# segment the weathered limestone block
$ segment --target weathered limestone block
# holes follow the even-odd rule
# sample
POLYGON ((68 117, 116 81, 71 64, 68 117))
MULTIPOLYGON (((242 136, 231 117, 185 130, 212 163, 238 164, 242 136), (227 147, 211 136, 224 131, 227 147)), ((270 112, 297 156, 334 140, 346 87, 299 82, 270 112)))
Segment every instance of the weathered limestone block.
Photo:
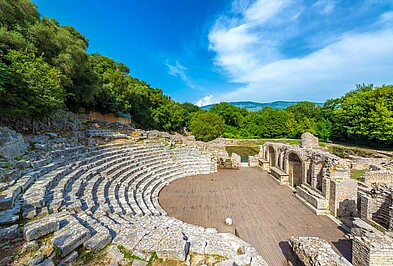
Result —
POLYGON ((107 252, 107 253, 111 259, 111 263, 116 263, 120 261, 124 258, 124 255, 116 246, 112 245, 108 247, 107 252))
POLYGON ((319 141, 317 137, 316 137, 312 134, 308 132, 301 134, 301 138, 300 147, 305 148, 318 148, 319 146, 319 141))
POLYGON ((153 131, 148 131, 147 136, 149 139, 154 139, 159 137, 160 133, 160 132, 156 130, 151 130, 153 131))
POLYGON ((344 258, 338 255, 325 240, 315 237, 291 237, 289 240, 290 249, 288 259, 289 265, 298 266, 296 265, 315 266, 329 266, 333 265, 338 266, 350 266, 351 264, 344 258))
POLYGON ((23 155, 28 146, 23 139, 21 134, 15 132, 15 131, 5 127, 0 127, 0 156, 2 156, 6 158, 12 158, 23 155))
POLYGON ((54 236, 51 241, 55 247, 59 249, 62 257, 66 256, 81 245, 86 242, 90 238, 90 234, 89 230, 77 222, 78 221, 74 221, 69 224, 60 230, 55 232, 54 236))
POLYGON ((0 225, 9 225, 14 223, 19 219, 20 205, 19 203, 16 203, 14 207, 11 209, 0 211, 0 225))
POLYGON ((39 266, 55 266, 54 261, 53 263, 52 259, 47 259, 42 262, 42 263, 36 265, 39 266))
POLYGON ((48 234, 56 231, 59 230, 59 220, 52 216, 47 216, 47 217, 34 221, 27 223, 24 227, 23 235, 25 240, 28 241, 34 240, 42 237, 48 234))
POLYGON ((0 243, 15 239, 22 235, 18 226, 19 225, 12 225, 12 226, 4 228, 0 228, 0 243))
POLYGON ((99 232, 92 237, 87 241, 84 243, 84 247, 94 252, 98 252, 99 251, 112 241, 112 238, 109 231, 107 230, 102 230, 104 231, 99 232))
POLYGON ((67 257, 66 257, 62 260, 60 261, 58 265, 61 266, 70 265, 72 261, 76 259, 78 256, 78 252, 76 251, 71 252, 67 257))

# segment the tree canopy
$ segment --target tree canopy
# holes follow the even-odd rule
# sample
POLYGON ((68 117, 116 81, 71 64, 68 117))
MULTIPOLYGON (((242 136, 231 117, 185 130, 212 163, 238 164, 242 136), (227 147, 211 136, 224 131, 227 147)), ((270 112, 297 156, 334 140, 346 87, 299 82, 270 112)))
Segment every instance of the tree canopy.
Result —
POLYGON ((327 100, 322 107, 310 102, 300 102, 283 110, 274 109, 270 107, 254 112, 228 104, 224 102, 211 107, 210 111, 203 111, 191 103, 179 103, 164 94, 160 88, 156 88, 130 75, 130 69, 124 64, 100 54, 87 54, 88 39, 71 26, 62 26, 54 19, 40 16, 35 5, 29 0, 0 0, 0 111, 2 116, 16 119, 21 117, 38 118, 45 117, 62 108, 67 108, 74 111, 95 110, 104 113, 128 113, 138 128, 171 131, 180 131, 184 127, 188 127, 197 138, 204 141, 221 136, 232 138, 299 138, 302 133, 311 132, 324 141, 338 141, 389 146, 393 145, 393 85, 384 85, 377 87, 370 85, 360 85, 340 98, 327 100))

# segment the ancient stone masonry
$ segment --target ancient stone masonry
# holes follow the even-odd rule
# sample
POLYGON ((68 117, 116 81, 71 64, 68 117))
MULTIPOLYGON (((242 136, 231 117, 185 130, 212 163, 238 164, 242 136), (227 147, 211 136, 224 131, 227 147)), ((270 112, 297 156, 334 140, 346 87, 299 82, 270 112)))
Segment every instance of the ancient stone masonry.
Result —
POLYGON ((357 219, 353 222, 352 235, 353 239, 352 243, 353 247, 352 258, 352 262, 354 266, 384 266, 393 265, 393 239, 388 235, 381 232, 359 219, 357 219))
MULTIPOLYGON (((357 181, 350 179, 350 167, 349 163, 334 155, 317 149, 304 148, 280 143, 267 142, 261 147, 259 155, 253 161, 258 160, 260 166, 264 169, 268 170, 278 183, 289 186, 296 190, 296 196, 304 203, 318 214, 330 213, 336 216, 351 216, 356 215, 357 191, 357 181)), ((316 140, 310 141, 315 144, 316 140)), ((312 146, 310 143, 305 146, 312 146)))
POLYGON ((375 171, 370 171, 365 173, 361 178, 362 181, 368 185, 370 185, 375 182, 393 184, 393 171, 391 170, 373 170, 375 171))
POLYGON ((233 152, 231 156, 230 157, 226 151, 224 154, 220 154, 218 157, 217 155, 218 165, 219 168, 234 169, 238 169, 240 168, 241 158, 238 154, 234 153, 233 152))
POLYGON ((364 220, 372 224, 376 224, 380 227, 382 227, 389 231, 393 231, 393 203, 392 205, 393 185, 391 184, 377 183, 373 183, 371 188, 364 188, 359 191, 358 195, 360 203, 359 206, 359 216, 364 220))
POLYGON ((325 240, 315 237, 291 237, 288 242, 290 247, 288 257, 288 264, 294 266, 317 266, 315 265, 324 266, 348 266, 353 265, 344 258, 338 255, 325 240))
POLYGON ((21 216, 27 219, 34 219, 24 226, 23 235, 26 241, 33 241, 50 233, 54 233, 51 241, 62 257, 74 256, 73 251, 81 245, 95 253, 111 242, 136 252, 148 251, 182 260, 186 257, 185 246, 189 246, 190 252, 221 255, 233 261, 238 265, 266 265, 265 261, 257 253, 253 247, 231 234, 218 233, 215 229, 204 228, 185 223, 167 215, 160 205, 158 198, 161 189, 174 180, 190 175, 205 174, 217 171, 217 161, 208 153, 195 148, 180 145, 170 146, 154 143, 138 144, 129 140, 115 143, 90 147, 76 146, 45 153, 44 159, 34 161, 35 167, 30 167, 1 190, 0 198, 0 225, 7 226, 0 233, 3 238, 19 233, 9 226, 16 222, 21 216))

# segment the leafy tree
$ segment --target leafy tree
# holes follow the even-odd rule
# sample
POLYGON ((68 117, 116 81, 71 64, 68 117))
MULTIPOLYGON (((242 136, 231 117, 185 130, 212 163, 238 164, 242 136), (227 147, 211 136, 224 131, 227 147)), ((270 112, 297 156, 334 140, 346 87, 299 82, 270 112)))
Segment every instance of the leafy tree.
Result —
POLYGON ((20 25, 25 26, 37 23, 39 20, 39 14, 36 5, 29 0, 0 0, 0 21, 1 25, 6 27, 9 29, 13 29, 20 25))
POLYGON ((184 126, 185 120, 185 111, 179 103, 171 102, 170 104, 160 105, 158 108, 153 110, 152 115, 156 125, 156 128, 167 131, 179 131, 182 126, 184 126))
POLYGON ((197 140, 208 141, 212 140, 222 135, 224 131, 224 121, 220 116, 215 113, 211 112, 201 112, 196 114, 196 115, 191 121, 190 127, 191 131, 195 136, 197 140))
POLYGON ((393 85, 384 85, 376 88, 372 85, 358 85, 356 90, 350 92, 342 97, 340 107, 335 110, 334 117, 335 127, 341 128, 342 138, 359 142, 372 141, 393 143, 393 85))
POLYGON ((0 112, 6 116, 15 118, 22 117, 31 117, 33 118, 46 116, 63 107, 64 107, 64 100, 66 96, 61 85, 60 76, 60 72, 56 69, 44 61, 42 57, 36 57, 34 53, 29 51, 19 51, 11 50, 4 59, 10 63, 5 71, 3 63, 1 73, 7 75, 7 79, 3 83, 3 88, 0 99, 0 112))
POLYGON ((235 127, 239 127, 241 125, 245 109, 239 108, 235 106, 229 104, 225 102, 221 102, 221 103, 215 105, 211 107, 210 111, 216 113, 221 116, 224 120, 225 124, 231 126, 235 127))

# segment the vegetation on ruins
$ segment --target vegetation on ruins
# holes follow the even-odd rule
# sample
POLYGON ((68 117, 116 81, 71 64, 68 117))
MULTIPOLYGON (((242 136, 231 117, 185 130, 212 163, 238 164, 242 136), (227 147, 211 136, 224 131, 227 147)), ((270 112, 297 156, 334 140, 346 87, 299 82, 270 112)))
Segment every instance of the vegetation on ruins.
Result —
POLYGON ((45 117, 60 109, 67 108, 75 112, 94 110, 104 113, 128 113, 137 127, 145 129, 155 129, 169 131, 181 131, 183 127, 189 128, 198 140, 206 141, 219 136, 230 138, 299 138, 303 132, 311 132, 324 141, 338 141, 370 145, 389 146, 393 144, 393 85, 385 85, 378 87, 371 85, 360 85, 340 98, 327 100, 322 107, 310 102, 300 102, 282 110, 266 107, 258 111, 251 111, 225 103, 215 105, 207 112, 190 103, 180 104, 164 94, 161 89, 152 87, 145 82, 131 76, 129 68, 124 64, 100 54, 87 54, 88 40, 71 26, 61 26, 56 20, 40 16, 35 5, 30 0, 0 0, 0 111, 3 117, 17 119, 22 117, 35 118, 45 117))

